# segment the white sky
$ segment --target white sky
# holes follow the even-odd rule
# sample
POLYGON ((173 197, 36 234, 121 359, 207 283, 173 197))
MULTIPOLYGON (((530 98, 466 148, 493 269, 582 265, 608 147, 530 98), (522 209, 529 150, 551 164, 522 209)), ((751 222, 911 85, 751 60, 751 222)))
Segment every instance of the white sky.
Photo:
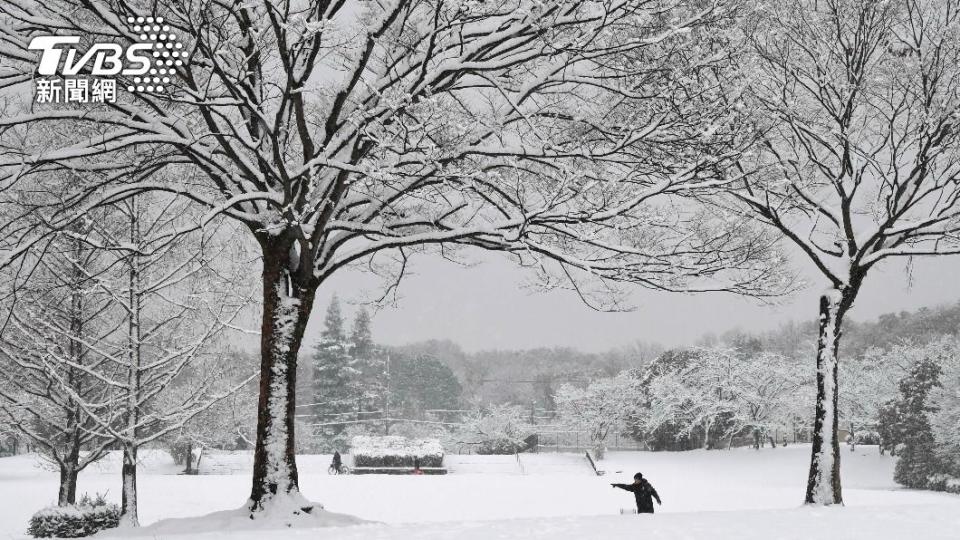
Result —
MULTIPOLYGON (((638 309, 628 313, 599 313, 585 306, 572 292, 531 293, 520 287, 524 274, 507 260, 491 256, 486 262, 471 268, 462 268, 445 261, 425 256, 413 262, 414 273, 401 284, 401 296, 397 308, 385 308, 374 314, 374 336, 379 342, 396 345, 435 338, 453 340, 469 351, 499 348, 529 348, 543 346, 571 346, 587 351, 600 351, 642 340, 670 346, 688 344, 706 332, 718 333, 735 328, 757 331, 769 329, 789 320, 811 320, 816 317, 818 293, 826 284, 817 281, 773 307, 727 294, 667 294, 638 288, 633 297, 638 309)), ((903 263, 890 262, 873 270, 850 316, 857 320, 871 319, 884 313, 954 302, 960 297, 960 257, 942 257, 915 260, 911 287, 903 263)), ((310 346, 319 334, 324 313, 333 291, 340 295, 345 314, 351 317, 356 306, 349 304, 365 297, 360 290, 374 284, 357 271, 340 274, 319 291, 305 346, 310 346)))

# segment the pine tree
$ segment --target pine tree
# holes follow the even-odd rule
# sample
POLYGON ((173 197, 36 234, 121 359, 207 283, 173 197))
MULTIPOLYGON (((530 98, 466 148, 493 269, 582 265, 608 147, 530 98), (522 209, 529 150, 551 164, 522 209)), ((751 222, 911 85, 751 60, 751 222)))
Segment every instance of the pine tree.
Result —
POLYGON ((339 423, 348 420, 348 414, 355 409, 354 388, 358 375, 344 328, 344 323, 338 298, 334 295, 327 310, 320 340, 315 348, 313 356, 313 411, 318 425, 318 434, 331 444, 336 444, 332 439, 342 433, 345 426, 339 423))
POLYGON ((357 313, 352 326, 350 338, 350 354, 355 361, 358 374, 358 378, 353 386, 356 392, 357 414, 358 419, 363 416, 364 411, 376 410, 377 406, 383 406, 382 399, 386 386, 386 364, 383 351, 376 345, 372 337, 371 320, 369 313, 362 307, 357 313))

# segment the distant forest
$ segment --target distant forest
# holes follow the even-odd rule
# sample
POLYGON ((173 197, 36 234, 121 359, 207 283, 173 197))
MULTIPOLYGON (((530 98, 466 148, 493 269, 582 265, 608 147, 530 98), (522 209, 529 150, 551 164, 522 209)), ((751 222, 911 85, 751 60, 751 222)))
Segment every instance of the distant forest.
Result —
MULTIPOLYGON (((517 404, 550 411, 554 410, 553 394, 562 383, 586 383, 591 377, 615 375, 623 370, 645 366, 667 350, 656 343, 641 342, 600 353, 588 353, 564 347, 517 350, 492 350, 467 353, 450 340, 433 340, 397 347, 385 347, 390 353, 406 356, 431 356, 449 366, 461 383, 464 405, 517 404)), ((939 336, 956 335, 960 326, 960 301, 952 304, 884 314, 872 321, 850 321, 845 324, 844 339, 840 352, 840 357, 858 357, 872 347, 884 349, 903 342, 926 343, 939 336)), ((745 352, 776 352, 790 357, 808 359, 814 354, 817 330, 815 321, 801 322, 790 321, 773 330, 757 333, 736 329, 717 335, 707 333, 690 346, 697 347, 730 346, 745 352)))

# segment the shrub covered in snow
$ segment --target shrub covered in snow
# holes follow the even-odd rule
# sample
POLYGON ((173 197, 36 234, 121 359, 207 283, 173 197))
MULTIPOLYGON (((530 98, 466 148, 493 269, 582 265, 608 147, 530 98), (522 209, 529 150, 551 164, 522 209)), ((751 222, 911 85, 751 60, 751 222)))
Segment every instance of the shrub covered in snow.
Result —
POLYGON ((42 509, 31 517, 27 533, 36 538, 56 537, 61 538, 74 538, 88 536, 104 529, 113 528, 119 524, 120 510, 117 505, 107 503, 103 495, 98 494, 94 499, 85 494, 77 504, 68 506, 54 506, 42 509))
POLYGON ((412 467, 417 457, 421 467, 442 467, 443 451, 440 441, 436 439, 413 439, 397 436, 356 436, 351 441, 351 455, 355 467, 412 467))
POLYGON ((523 408, 517 406, 503 405, 495 405, 473 411, 467 416, 458 432, 460 442, 473 445, 477 454, 511 454, 526 450, 528 446, 528 438, 532 435, 534 430, 525 420, 523 408))
POLYGON ((879 432, 874 430, 861 430, 863 431, 858 431, 853 434, 848 435, 845 442, 849 445, 853 446, 866 445, 879 445, 881 442, 881 438, 879 432))

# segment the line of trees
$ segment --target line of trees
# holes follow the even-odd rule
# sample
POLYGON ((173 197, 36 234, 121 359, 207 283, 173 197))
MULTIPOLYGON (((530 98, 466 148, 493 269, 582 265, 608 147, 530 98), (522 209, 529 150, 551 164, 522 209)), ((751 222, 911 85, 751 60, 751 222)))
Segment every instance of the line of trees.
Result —
POLYGON ((253 375, 230 367, 229 349, 224 347, 227 334, 235 328, 252 299, 236 292, 245 290, 236 269, 223 263, 233 258, 221 256, 232 249, 229 231, 214 228, 192 235, 170 234, 195 216, 176 198, 140 194, 104 208, 68 229, 50 234, 42 256, 28 259, 4 282, 4 324, 0 336, 0 412, 60 471, 59 506, 76 503, 78 473, 114 448, 122 453, 120 521, 127 526, 137 526, 137 457, 139 448, 189 430, 193 419, 237 390, 253 375))
POLYGON ((731 448, 735 438, 750 437, 756 449, 768 441, 775 445, 774 434, 789 433, 808 416, 812 395, 808 374, 801 364, 790 358, 767 352, 749 353, 723 348, 704 348, 668 352, 644 368, 625 371, 614 377, 597 379, 584 386, 564 385, 557 391, 559 421, 572 428, 589 432, 595 458, 603 459, 607 439, 614 434, 627 434, 654 450, 731 448))

